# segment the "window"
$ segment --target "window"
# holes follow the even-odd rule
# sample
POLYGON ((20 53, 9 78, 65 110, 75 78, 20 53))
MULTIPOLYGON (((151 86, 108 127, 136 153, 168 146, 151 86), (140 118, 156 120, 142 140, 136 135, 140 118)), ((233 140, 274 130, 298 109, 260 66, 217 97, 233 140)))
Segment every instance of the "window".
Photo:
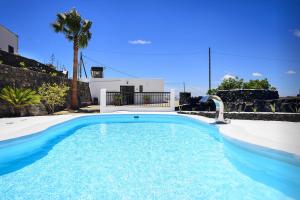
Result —
POLYGON ((143 85, 140 85, 139 88, 139 92, 143 92, 143 85))
POLYGON ((8 46, 8 53, 14 54, 14 47, 13 47, 9 45, 8 46))

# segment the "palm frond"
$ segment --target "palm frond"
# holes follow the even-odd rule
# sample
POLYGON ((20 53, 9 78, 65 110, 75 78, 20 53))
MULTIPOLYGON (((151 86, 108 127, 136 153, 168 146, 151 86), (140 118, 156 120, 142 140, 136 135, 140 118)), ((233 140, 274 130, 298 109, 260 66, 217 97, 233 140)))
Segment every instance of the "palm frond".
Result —
POLYGON ((40 96, 34 91, 30 89, 17 88, 13 88, 8 86, 8 87, 3 88, 0 94, 0 98, 5 101, 9 104, 16 108, 20 108, 25 106, 32 105, 40 103, 40 96))
POLYGON ((89 40, 90 40, 92 35, 90 31, 92 24, 92 22, 88 20, 82 19, 80 15, 76 10, 77 9, 72 9, 68 12, 63 13, 59 13, 58 12, 56 21, 52 24, 52 26, 55 32, 62 32, 65 36, 67 40, 72 41, 77 38, 78 47, 81 48, 85 48, 88 44, 89 40))

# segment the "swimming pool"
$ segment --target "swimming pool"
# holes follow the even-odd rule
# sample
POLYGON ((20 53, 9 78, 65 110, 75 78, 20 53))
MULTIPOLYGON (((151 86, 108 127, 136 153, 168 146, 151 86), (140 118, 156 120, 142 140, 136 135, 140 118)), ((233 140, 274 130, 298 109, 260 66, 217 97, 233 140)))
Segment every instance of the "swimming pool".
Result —
POLYGON ((40 133, 25 137, 0 143, 0 199, 144 199, 300 199, 300 167, 296 158, 291 158, 287 155, 263 149, 240 148, 247 145, 221 137, 216 126, 197 121, 184 116, 170 115, 156 115, 152 114, 144 115, 100 115, 81 117, 53 126, 40 133), (283 161, 286 157, 287 162, 283 161))

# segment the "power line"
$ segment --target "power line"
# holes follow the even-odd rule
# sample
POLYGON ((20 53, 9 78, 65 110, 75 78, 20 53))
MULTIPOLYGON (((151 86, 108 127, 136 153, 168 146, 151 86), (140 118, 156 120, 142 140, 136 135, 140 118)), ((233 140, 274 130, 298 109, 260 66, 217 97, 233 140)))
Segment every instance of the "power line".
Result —
POLYGON ((171 82, 173 81, 169 82, 171 81, 166 81, 165 84, 178 84, 182 85, 183 84, 183 80, 182 82, 171 82))
MULTIPOLYGON (((178 52, 166 52, 158 53, 152 52, 148 53, 138 52, 115 51, 106 51, 90 50, 86 50, 87 52, 91 52, 107 54, 127 55, 154 56, 175 56, 194 55, 198 55, 205 54, 207 53, 201 50, 188 51, 178 52)), ((256 56, 248 55, 244 55, 233 53, 226 52, 220 51, 215 51, 215 50, 210 52, 221 55, 230 56, 247 58, 252 59, 274 60, 275 60, 287 62, 296 62, 300 61, 300 60, 294 59, 279 58, 273 57, 256 56)))
POLYGON ((130 74, 126 72, 121 71, 117 69, 115 69, 107 65, 105 65, 102 63, 92 58, 88 57, 84 55, 82 56, 89 60, 95 63, 111 70, 117 72, 121 74, 123 74, 130 77, 137 78, 139 77, 130 74))
POLYGON ((165 52, 159 53, 151 52, 147 53, 139 52, 133 52, 115 51, 105 51, 89 50, 85 50, 89 52, 104 53, 112 54, 125 55, 135 55, 148 56, 146 55, 155 56, 163 56, 168 55, 172 56, 172 55, 176 56, 185 55, 194 55, 205 54, 205 52, 197 50, 196 51, 182 52, 165 52))
POLYGON ((300 61, 300 60, 292 59, 278 58, 272 57, 274 58, 269 57, 257 56, 253 56, 243 55, 231 53, 224 52, 220 51, 217 51, 213 50, 215 51, 211 51, 216 54, 223 55, 238 57, 241 57, 253 59, 258 59, 271 60, 275 60, 289 62, 295 62, 300 61))

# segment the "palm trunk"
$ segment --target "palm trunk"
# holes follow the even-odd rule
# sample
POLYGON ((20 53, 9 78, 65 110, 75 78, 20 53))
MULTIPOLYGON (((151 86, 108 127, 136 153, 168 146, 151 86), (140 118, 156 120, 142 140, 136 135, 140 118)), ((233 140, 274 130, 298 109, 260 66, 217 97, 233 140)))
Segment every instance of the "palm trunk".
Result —
POLYGON ((78 38, 76 37, 74 38, 73 47, 74 54, 73 61, 73 72, 72 87, 71 106, 72 109, 78 109, 78 102, 77 87, 77 83, 78 65, 78 38))

